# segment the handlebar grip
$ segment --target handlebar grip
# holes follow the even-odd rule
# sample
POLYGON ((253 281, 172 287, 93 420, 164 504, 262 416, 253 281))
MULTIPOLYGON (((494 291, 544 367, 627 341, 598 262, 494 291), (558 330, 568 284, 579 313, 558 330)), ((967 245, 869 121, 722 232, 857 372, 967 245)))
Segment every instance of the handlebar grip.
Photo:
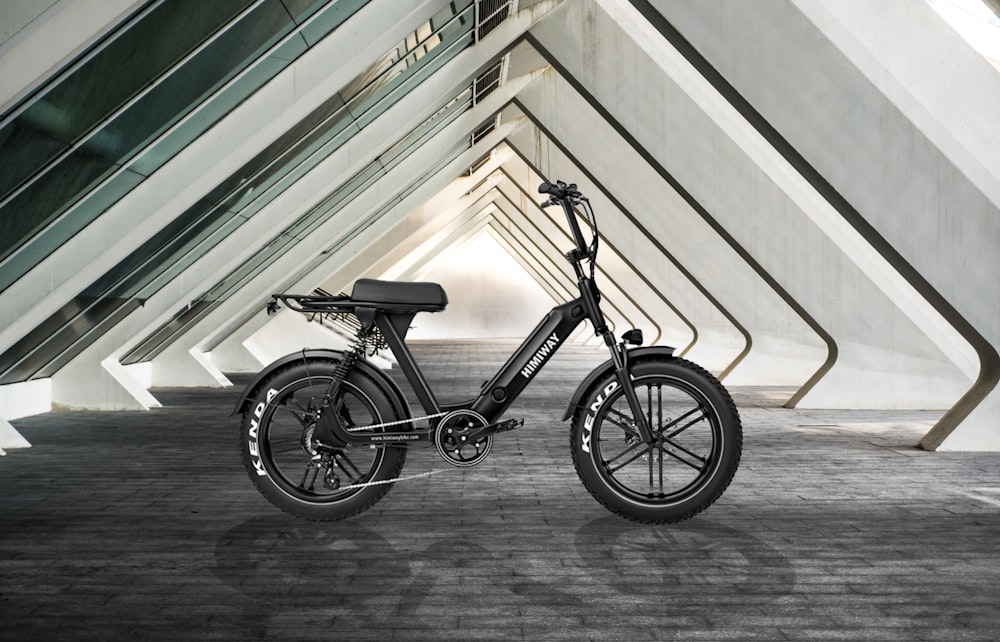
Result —
POLYGON ((538 188, 538 192, 542 194, 548 194, 553 193, 555 186, 545 182, 542 182, 538 188))

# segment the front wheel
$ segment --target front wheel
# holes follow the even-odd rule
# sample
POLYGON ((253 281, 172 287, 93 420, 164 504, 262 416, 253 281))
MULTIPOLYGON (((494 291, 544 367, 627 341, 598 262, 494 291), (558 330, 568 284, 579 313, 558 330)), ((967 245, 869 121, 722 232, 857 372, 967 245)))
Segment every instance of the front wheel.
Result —
POLYGON ((720 497, 731 481, 738 467, 742 446, 742 429, 739 415, 729 394, 712 374, 687 360, 672 358, 637 361, 631 367, 633 385, 642 410, 653 434, 653 443, 645 444, 639 434, 633 413, 613 371, 598 381, 584 396, 582 404, 573 417, 571 432, 572 457, 578 474, 590 494, 611 511, 629 519, 646 523, 664 523, 680 521, 701 512, 720 497))

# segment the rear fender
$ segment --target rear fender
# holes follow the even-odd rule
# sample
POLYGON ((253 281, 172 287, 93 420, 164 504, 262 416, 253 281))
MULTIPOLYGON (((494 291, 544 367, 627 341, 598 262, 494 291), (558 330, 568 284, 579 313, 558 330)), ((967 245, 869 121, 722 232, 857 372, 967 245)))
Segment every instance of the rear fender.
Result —
MULTIPOLYGON (((291 365, 313 361, 327 360, 340 361, 345 357, 343 351, 324 349, 306 349, 299 352, 293 353, 280 358, 268 365, 257 374, 252 382, 246 386, 233 411, 232 415, 241 414, 246 410, 250 400, 265 380, 278 370, 291 365)), ((377 382, 385 389, 397 411, 397 415, 402 418, 410 418, 409 407, 401 391, 396 383, 381 370, 364 359, 358 359, 353 366, 377 382)))
MULTIPOLYGON (((578 387, 571 398, 562 421, 570 419, 579 407, 586 392, 592 388, 594 384, 602 378, 613 372, 615 368, 612 360, 608 359, 591 371, 578 387)), ((650 346, 630 349, 627 354, 629 363, 652 358, 673 358, 674 348, 667 346, 650 346)))

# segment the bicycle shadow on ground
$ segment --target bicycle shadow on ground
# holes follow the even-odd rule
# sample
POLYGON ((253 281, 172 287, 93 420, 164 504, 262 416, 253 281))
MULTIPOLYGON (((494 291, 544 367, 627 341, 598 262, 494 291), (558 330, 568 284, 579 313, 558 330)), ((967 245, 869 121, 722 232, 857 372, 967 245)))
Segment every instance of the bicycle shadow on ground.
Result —
POLYGON ((499 539, 457 527, 450 535, 433 540, 389 541, 375 530, 351 521, 315 523, 279 515, 251 519, 225 532, 216 544, 214 576, 244 597, 245 612, 266 628, 268 621, 260 617, 294 613, 327 616, 354 627, 431 625, 458 626, 460 614, 481 613, 513 618, 528 613, 557 615, 568 610, 606 616, 621 615, 622 603, 654 615, 681 601, 688 602, 700 592, 750 590, 774 598, 794 592, 795 574, 788 560, 779 550, 747 532, 702 518, 672 525, 646 527, 610 515, 588 522, 567 538, 554 530, 545 536, 533 531, 527 547, 514 531, 499 539), (453 609, 456 599, 463 608, 453 609))

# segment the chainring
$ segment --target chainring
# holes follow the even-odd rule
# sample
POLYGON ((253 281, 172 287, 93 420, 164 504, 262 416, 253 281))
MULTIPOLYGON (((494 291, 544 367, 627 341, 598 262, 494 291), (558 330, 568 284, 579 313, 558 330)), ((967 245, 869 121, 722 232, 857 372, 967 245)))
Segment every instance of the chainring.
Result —
POLYGON ((434 444, 441 457, 450 464, 457 467, 466 467, 473 466, 483 461, 491 451, 492 447, 493 436, 489 435, 481 437, 473 441, 466 438, 469 432, 489 425, 487 421, 479 414, 470 410, 456 410, 444 416, 435 428, 434 437, 434 444))

